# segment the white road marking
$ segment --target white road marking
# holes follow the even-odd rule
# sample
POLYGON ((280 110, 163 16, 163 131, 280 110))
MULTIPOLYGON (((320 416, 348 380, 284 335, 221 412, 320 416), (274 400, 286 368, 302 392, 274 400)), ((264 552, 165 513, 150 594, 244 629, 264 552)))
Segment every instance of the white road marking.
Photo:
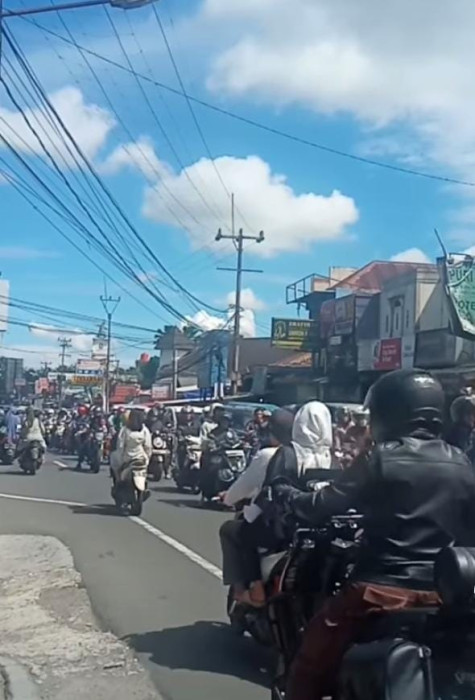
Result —
POLYGON ((58 466, 64 468, 68 468, 68 465, 66 463, 62 462, 59 460, 54 460, 53 463, 58 466))
MULTIPOLYGON (((216 566, 197 553, 192 550, 185 545, 139 517, 131 516, 128 519, 177 551, 194 563, 201 567, 205 571, 216 578, 222 581, 222 571, 216 566)), ((0 498, 30 502, 43 503, 57 505, 72 506, 81 508, 89 508, 94 507, 94 504, 88 504, 84 503, 36 497, 22 496, 5 493, 0 493, 0 498)))
POLYGON ((222 581, 222 570, 180 542, 139 517, 130 516, 129 519, 146 530, 148 532, 179 552, 206 571, 207 572, 222 581))
POLYGON ((11 494, 4 493, 0 493, 0 498, 41 503, 45 503, 52 504, 68 506, 81 507, 90 507, 88 504, 76 502, 50 499, 38 497, 22 496, 11 494))

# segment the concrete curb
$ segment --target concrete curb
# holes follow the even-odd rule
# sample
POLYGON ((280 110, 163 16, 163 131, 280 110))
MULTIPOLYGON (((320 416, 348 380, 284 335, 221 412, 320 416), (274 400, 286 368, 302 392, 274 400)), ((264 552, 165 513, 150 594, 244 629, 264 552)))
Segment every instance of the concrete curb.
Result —
POLYGON ((4 694, 5 700, 39 700, 40 696, 38 692, 37 687, 26 668, 15 661, 7 657, 0 656, 0 672, 3 678, 4 684, 4 694))

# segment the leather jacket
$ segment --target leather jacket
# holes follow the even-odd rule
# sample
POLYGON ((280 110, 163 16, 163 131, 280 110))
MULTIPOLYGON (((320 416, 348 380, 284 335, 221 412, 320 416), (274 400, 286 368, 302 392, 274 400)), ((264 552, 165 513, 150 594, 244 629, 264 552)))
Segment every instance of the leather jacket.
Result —
POLYGON ((364 533, 352 579, 358 581, 421 590, 433 590, 433 564, 438 551, 450 545, 475 546, 475 471, 466 456, 459 450, 438 439, 410 437, 376 446, 370 459, 357 460, 328 486, 316 493, 303 493, 293 489, 288 495, 291 508, 297 516, 315 525, 320 524, 333 515, 343 514, 351 507, 364 514, 364 533))

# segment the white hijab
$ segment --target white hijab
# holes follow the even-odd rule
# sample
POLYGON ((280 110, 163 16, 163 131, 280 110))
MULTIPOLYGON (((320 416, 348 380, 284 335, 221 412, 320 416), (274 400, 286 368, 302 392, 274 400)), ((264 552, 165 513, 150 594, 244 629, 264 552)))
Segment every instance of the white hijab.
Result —
POLYGON ((311 401, 300 408, 295 417, 292 433, 292 443, 296 453, 299 475, 312 468, 331 469, 331 451, 333 436, 331 414, 326 405, 318 401, 311 401))

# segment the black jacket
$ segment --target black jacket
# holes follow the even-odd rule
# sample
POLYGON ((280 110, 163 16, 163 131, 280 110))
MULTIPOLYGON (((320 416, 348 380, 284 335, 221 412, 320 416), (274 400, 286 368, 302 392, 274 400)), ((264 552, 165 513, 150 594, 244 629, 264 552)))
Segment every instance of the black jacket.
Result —
POLYGON ((314 524, 320 524, 331 516, 344 513, 352 506, 364 514, 364 536, 353 576, 355 580, 422 590, 433 590, 433 563, 438 552, 447 545, 475 546, 475 471, 464 454, 441 440, 410 438, 378 446, 369 460, 358 460, 319 493, 304 494, 294 491, 290 497, 292 508, 298 516, 314 524))

